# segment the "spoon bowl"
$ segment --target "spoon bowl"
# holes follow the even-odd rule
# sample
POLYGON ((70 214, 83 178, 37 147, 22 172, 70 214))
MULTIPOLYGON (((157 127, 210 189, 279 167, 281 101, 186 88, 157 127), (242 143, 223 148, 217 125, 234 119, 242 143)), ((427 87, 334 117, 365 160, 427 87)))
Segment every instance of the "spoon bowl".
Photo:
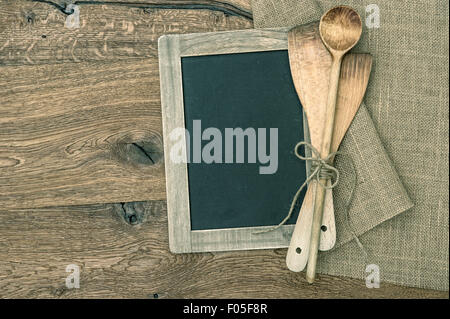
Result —
POLYGON ((352 8, 345 6, 339 6, 331 9, 323 15, 320 21, 320 34, 323 42, 332 54, 339 52, 343 54, 352 48, 358 41, 362 32, 362 23, 359 14, 352 8))

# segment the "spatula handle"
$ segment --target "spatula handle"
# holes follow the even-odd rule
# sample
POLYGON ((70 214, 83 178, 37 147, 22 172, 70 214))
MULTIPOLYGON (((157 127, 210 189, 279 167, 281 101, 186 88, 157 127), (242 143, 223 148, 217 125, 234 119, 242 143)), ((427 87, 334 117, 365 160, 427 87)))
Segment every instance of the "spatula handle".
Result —
MULTIPOLYGON (((314 204, 314 194, 316 185, 316 181, 312 180, 309 185, 302 204, 299 214, 291 239, 287 254, 286 261, 287 266, 291 271, 298 272, 303 271, 305 268, 308 260, 310 244, 314 204)), ((325 195, 325 200, 323 216, 323 223, 321 230, 319 250, 323 251, 331 249, 334 245, 336 240, 336 236, 332 190, 328 189, 325 195)))
MULTIPOLYGON (((321 227, 319 249, 321 251, 327 251, 333 248, 336 242, 336 233, 335 216, 333 198, 333 189, 327 189, 325 193, 325 201, 323 211, 322 223, 321 227)), ((328 180, 327 186, 330 187, 331 185, 331 180, 328 180)))
MULTIPOLYGON (((342 56, 334 56, 333 59, 330 71, 330 78, 325 121, 322 143, 320 152, 320 156, 324 158, 328 156, 330 152, 331 145, 334 128, 334 123, 336 104, 337 93, 338 89, 341 63, 342 56)), ((309 253, 306 275, 307 281, 311 283, 314 282, 316 270, 317 259, 320 237, 320 228, 322 224, 323 208, 326 189, 320 185, 316 185, 316 192, 314 206, 314 210, 309 253)), ((321 179, 320 182, 323 185, 327 185, 327 179, 321 179)))
POLYGON ((314 201, 314 194, 316 181, 312 180, 309 185, 302 203, 301 209, 292 235, 286 258, 287 267, 292 271, 297 272, 304 270, 308 261, 312 225, 314 201))

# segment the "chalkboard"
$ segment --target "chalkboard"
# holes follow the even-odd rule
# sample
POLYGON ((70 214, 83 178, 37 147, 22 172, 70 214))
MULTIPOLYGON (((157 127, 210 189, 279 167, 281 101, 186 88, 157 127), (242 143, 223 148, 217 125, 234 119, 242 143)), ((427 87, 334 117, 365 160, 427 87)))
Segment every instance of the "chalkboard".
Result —
MULTIPOLYGON (((293 195, 298 187, 306 178, 305 163, 297 159, 293 154, 294 145, 303 140, 303 123, 301 106, 291 78, 287 50, 186 57, 181 59, 185 122, 192 140, 194 120, 201 120, 202 128, 213 127, 217 128, 223 133, 226 128, 253 128, 257 133, 257 128, 265 128, 266 143, 269 139, 270 128, 277 128, 278 144, 276 160, 278 165, 275 174, 259 174, 259 163, 235 163, 231 164, 219 163, 188 163, 188 178, 191 220, 191 229, 196 230, 276 225, 282 220, 288 211, 293 195)), ((295 223, 297 215, 291 217, 288 223, 295 223)), ((193 154, 193 143, 190 143, 190 154, 193 154)), ((203 141, 202 146, 210 142, 203 141)))
MULTIPOLYGON (((285 225, 274 231, 257 235, 257 231, 278 224, 287 214, 293 197, 298 188, 306 180, 306 168, 304 162, 295 157, 294 148, 297 143, 306 139, 307 125, 291 77, 287 49, 287 29, 272 29, 181 35, 162 36, 159 41, 162 111, 168 209, 170 250, 176 253, 206 251, 287 247, 299 209, 295 213, 285 225), (184 141, 180 154, 186 161, 174 163, 173 157, 175 144, 184 141), (175 141, 173 132, 181 128, 186 129, 175 141), (227 134, 227 130, 236 134, 246 132, 240 138, 227 134), (238 149, 244 151, 239 161, 238 149)), ((299 197, 298 206, 302 202, 304 194, 299 197)))

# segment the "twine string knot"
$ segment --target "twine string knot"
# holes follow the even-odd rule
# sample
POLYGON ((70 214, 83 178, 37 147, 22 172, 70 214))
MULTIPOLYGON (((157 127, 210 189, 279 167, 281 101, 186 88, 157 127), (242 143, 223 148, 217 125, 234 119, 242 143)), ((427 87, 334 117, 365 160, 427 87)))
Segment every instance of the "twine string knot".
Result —
POLYGON ((332 165, 333 158, 337 155, 346 155, 348 158, 351 164, 354 177, 350 195, 345 205, 345 216, 347 223, 347 225, 354 239, 367 261, 368 254, 362 243, 360 241, 351 223, 349 215, 349 209, 353 199, 353 197, 357 182, 357 177, 354 163, 351 157, 346 154, 339 152, 331 152, 328 156, 321 158, 318 150, 310 143, 303 141, 296 144, 294 151, 297 158, 310 162, 311 167, 309 176, 299 188, 296 193, 291 203, 289 211, 285 217, 279 224, 264 230, 255 232, 255 234, 264 233, 275 230, 285 224, 291 217, 298 199, 302 191, 313 179, 317 180, 318 185, 326 189, 332 189, 336 187, 339 182, 339 170, 332 165), (299 150, 302 145, 305 149, 305 154, 307 147, 311 152, 312 156, 304 156, 299 153, 299 150), (329 186, 319 181, 322 179, 330 179, 335 181, 329 186))
POLYGON ((296 144, 294 151, 296 157, 302 160, 309 161, 311 164, 311 168, 309 176, 299 188, 296 193, 291 203, 289 211, 285 217, 279 224, 264 230, 253 232, 257 234, 269 232, 277 229, 286 223, 291 217, 298 199, 303 189, 315 178, 320 186, 326 189, 332 189, 339 183, 339 172, 331 163, 331 161, 338 152, 332 152, 326 158, 321 158, 318 150, 310 143, 303 141, 296 144), (312 156, 304 156, 299 153, 300 146, 303 146, 311 150, 312 156), (336 180, 329 186, 325 185, 319 180, 323 178, 333 178, 336 180))

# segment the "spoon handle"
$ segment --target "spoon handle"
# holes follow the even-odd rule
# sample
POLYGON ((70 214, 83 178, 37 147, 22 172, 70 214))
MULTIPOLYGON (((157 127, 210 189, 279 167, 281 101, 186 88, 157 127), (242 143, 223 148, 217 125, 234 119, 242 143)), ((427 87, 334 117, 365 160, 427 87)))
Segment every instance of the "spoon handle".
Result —
MULTIPOLYGON (((334 56, 333 59, 330 71, 330 78, 325 121, 320 155, 323 159, 329 155, 334 127, 335 110, 339 79, 342 55, 334 56)), ((309 253, 306 275, 307 281, 311 283, 314 282, 315 277, 318 252, 323 211, 326 189, 320 185, 316 184, 316 194, 314 204, 314 210, 309 253)), ((327 185, 327 179, 320 179, 320 183, 323 185, 327 185)))

